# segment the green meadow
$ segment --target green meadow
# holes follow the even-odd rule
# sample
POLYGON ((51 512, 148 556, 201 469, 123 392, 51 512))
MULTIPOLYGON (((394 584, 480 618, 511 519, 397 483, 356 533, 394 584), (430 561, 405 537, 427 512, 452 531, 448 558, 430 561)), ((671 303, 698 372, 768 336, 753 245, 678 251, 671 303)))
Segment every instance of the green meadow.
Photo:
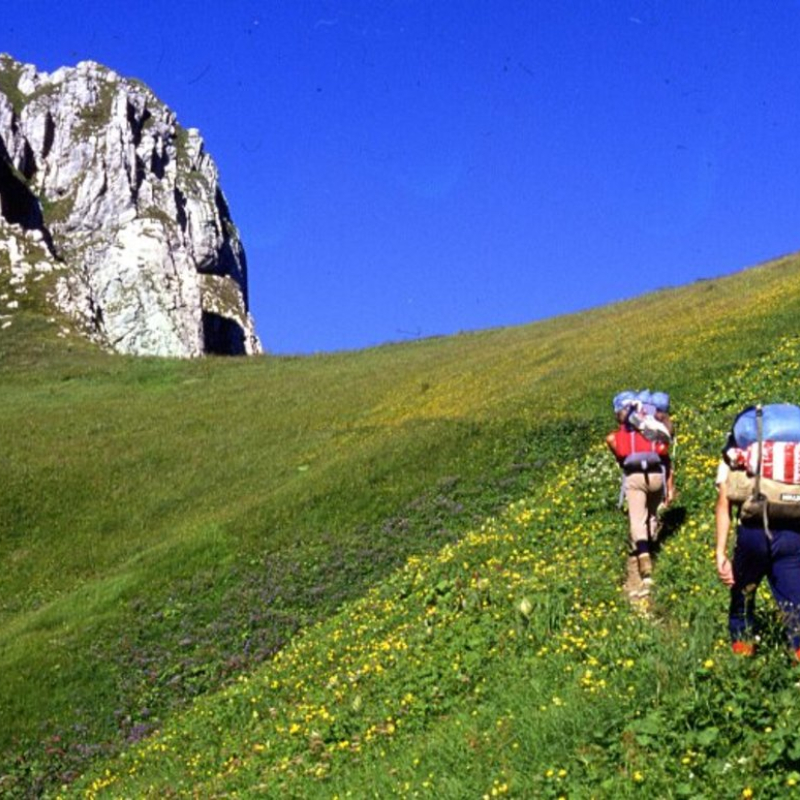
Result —
POLYGON ((755 659, 734 659, 726 645, 726 590, 717 582, 713 560, 713 474, 727 426, 746 403, 800 400, 800 256, 790 256, 745 271, 534 324, 318 356, 180 361, 113 356, 99 351, 45 311, 33 286, 0 334, 0 797, 114 798, 211 797, 384 798, 784 797, 800 791, 800 675, 786 651, 775 611, 761 590, 762 644, 755 659), (677 502, 665 517, 652 608, 646 615, 630 609, 621 590, 626 522, 617 507, 617 468, 600 443, 612 425, 611 398, 620 389, 646 387, 671 392, 676 429, 677 502))

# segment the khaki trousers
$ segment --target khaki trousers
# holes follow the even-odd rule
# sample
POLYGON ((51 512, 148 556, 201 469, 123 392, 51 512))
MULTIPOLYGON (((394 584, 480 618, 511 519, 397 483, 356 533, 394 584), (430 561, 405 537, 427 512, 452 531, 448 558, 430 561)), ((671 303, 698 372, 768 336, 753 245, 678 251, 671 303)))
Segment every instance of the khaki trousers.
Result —
MULTIPOLYGON (((661 472, 628 474, 625 478, 625 490, 627 499, 630 528, 629 533, 629 553, 633 554, 637 553, 637 544, 654 541, 657 536, 657 510, 663 498, 663 476, 661 472)), ((645 552, 650 549, 646 547, 645 552)))

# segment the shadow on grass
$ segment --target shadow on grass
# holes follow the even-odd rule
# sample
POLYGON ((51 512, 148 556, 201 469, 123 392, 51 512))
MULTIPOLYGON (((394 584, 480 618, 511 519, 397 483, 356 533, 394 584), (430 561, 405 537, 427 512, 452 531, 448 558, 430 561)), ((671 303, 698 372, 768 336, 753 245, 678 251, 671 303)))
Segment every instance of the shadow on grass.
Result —
POLYGON ((661 516, 661 525, 659 531, 658 537, 653 547, 653 553, 656 557, 666 542, 667 542, 676 534, 683 525, 687 516, 687 511, 685 507, 681 506, 671 506, 664 511, 661 516))

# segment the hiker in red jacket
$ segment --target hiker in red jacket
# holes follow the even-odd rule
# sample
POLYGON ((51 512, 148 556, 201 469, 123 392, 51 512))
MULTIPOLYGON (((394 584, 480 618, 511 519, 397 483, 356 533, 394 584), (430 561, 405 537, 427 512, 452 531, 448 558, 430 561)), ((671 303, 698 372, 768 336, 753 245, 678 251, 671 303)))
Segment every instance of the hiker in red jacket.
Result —
POLYGON ((669 457, 669 443, 662 438, 648 438, 631 423, 631 404, 619 404, 615 397, 615 409, 619 427, 606 436, 606 444, 614 455, 623 473, 623 493, 628 505, 629 531, 625 589, 630 599, 639 600, 646 598, 649 594, 652 583, 652 547, 658 535, 658 508, 663 503, 668 504, 671 500, 672 489, 671 464, 669 457))

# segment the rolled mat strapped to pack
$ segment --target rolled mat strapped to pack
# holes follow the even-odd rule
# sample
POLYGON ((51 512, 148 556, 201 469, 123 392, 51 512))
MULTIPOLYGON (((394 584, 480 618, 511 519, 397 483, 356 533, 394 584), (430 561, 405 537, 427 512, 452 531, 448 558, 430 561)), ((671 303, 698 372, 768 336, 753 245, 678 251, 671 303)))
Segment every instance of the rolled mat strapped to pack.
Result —
MULTIPOLYGON (((763 440, 786 442, 800 442, 800 407, 792 404, 770 404, 762 407, 763 411, 763 440)), ((743 449, 758 441, 757 407, 753 406, 741 412, 734 422, 732 431, 736 446, 743 449)))

